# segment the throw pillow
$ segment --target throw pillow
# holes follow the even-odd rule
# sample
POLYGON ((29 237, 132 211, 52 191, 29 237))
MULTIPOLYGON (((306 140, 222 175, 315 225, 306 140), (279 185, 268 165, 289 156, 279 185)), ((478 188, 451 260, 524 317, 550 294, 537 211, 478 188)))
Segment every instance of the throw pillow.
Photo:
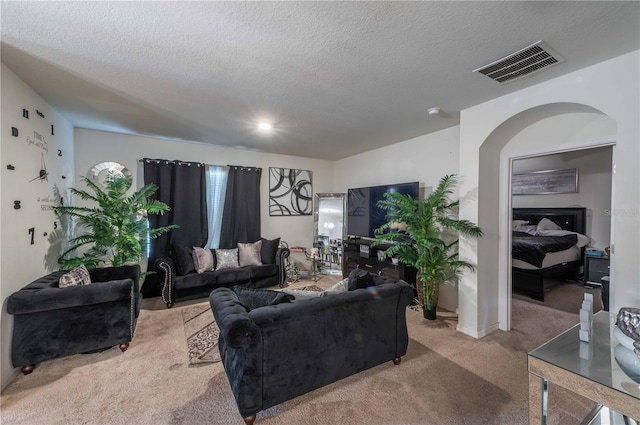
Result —
POLYGON ((262 241, 260 240, 254 243, 237 243, 238 249, 239 265, 240 267, 256 265, 262 265, 261 258, 261 251, 262 241))
POLYGON ((241 304, 249 311, 264 306, 276 305, 282 303, 288 303, 295 297, 280 291, 256 289, 252 289, 240 286, 234 286, 233 290, 236 294, 241 304))
POLYGON ((518 226, 528 225, 529 223, 529 221, 525 220, 521 220, 516 219, 512 220, 512 227, 514 228, 518 226))
POLYGON ((230 269, 235 268, 239 268, 238 259, 238 249, 236 248, 234 249, 219 249, 215 250, 216 256, 216 266, 215 270, 230 269))
POLYGON ((198 247, 193 247, 193 252, 192 256, 195 269, 197 273, 201 273, 214 270, 214 262, 212 253, 209 249, 205 249, 198 247))
POLYGON ((261 246, 261 262, 264 264, 276 264, 276 256, 280 241, 280 237, 272 240, 261 238, 262 245, 261 246))
POLYGON ((193 249, 187 246, 174 244, 176 245, 172 245, 171 252, 171 256, 174 262, 176 269, 176 274, 179 276, 183 276, 189 274, 195 270, 192 254, 193 249))
POLYGON ((62 288, 72 286, 76 286, 87 285, 91 284, 90 276, 87 269, 83 264, 62 275, 59 279, 59 287, 62 288))
POLYGON ((297 301, 317 298, 325 296, 327 292, 321 291, 323 292, 306 290, 284 289, 281 291, 293 297, 292 301, 297 301))
POLYGON ((347 278, 338 282, 326 290, 325 292, 330 293, 339 293, 348 291, 348 285, 349 279, 347 278))
POLYGON ((376 286, 372 276, 368 271, 359 269, 354 269, 350 274, 348 280, 348 290, 352 291, 357 289, 366 288, 370 286, 376 286))

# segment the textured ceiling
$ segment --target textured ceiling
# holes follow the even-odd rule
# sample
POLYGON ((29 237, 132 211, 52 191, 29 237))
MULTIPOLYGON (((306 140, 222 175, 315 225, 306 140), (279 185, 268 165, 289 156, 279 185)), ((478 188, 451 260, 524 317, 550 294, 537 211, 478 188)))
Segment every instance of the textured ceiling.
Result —
POLYGON ((456 125, 460 110, 513 91, 640 48, 640 2, 630 2, 178 2, 1 2, 2 61, 77 127, 186 140, 268 152, 334 160, 456 125), (566 59, 565 63, 503 86, 470 71, 541 39, 566 59), (254 129, 258 119, 269 119, 275 123, 274 133, 266 137, 254 129), (444 110, 441 116, 429 117, 426 109, 437 106, 444 110))

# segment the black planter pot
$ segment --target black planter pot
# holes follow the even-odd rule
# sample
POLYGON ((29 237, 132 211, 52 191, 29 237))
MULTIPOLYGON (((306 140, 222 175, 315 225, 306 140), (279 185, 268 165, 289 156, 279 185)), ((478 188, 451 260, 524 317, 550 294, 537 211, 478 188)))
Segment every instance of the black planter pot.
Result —
POLYGON ((436 309, 430 309, 428 310, 423 308, 423 317, 428 320, 436 320, 436 309))

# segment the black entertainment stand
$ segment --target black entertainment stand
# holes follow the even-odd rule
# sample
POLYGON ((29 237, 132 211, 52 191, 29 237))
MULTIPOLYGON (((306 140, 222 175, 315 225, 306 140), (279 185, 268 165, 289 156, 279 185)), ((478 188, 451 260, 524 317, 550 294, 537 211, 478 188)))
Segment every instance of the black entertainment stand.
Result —
POLYGON ((358 268, 397 280, 403 280, 410 284, 415 285, 417 269, 407 266, 401 263, 394 265, 389 257, 384 260, 378 260, 378 251, 383 251, 390 245, 380 245, 372 247, 372 241, 365 239, 349 239, 343 241, 343 277, 348 277, 351 271, 358 268))

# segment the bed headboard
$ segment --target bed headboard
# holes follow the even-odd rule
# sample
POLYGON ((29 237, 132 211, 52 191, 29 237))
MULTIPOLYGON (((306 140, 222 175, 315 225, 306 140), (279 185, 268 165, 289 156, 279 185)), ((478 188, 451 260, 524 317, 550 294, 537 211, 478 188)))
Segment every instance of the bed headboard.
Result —
POLYGON ((541 219, 546 217, 551 220, 565 230, 577 232, 582 234, 586 234, 586 208, 513 208, 513 219, 526 220, 532 225, 538 224, 541 219))

